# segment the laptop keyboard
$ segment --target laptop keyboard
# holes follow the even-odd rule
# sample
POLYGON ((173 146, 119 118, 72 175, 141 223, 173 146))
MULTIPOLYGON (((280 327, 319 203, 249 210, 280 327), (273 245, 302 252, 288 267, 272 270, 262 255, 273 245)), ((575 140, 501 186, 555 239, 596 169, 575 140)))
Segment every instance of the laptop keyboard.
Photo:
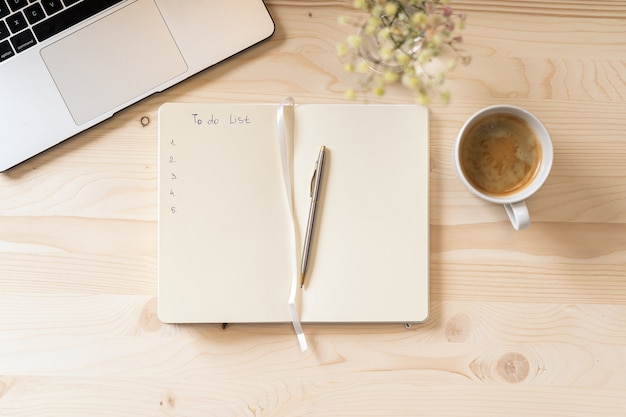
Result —
POLYGON ((7 60, 35 45, 75 25, 123 0, 0 0, 0 63, 7 60))

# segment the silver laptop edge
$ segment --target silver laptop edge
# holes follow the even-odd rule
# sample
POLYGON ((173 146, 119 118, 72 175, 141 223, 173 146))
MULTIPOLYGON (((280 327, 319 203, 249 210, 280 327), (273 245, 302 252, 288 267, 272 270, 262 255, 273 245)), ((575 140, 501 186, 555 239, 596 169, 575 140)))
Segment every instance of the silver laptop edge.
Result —
POLYGON ((0 64, 0 173, 111 117, 115 113, 154 93, 159 92, 270 37, 274 32, 275 26, 262 0, 238 0, 231 2, 199 0, 136 0, 122 2, 73 28, 27 50, 0 64), (72 60, 66 58, 66 53, 76 47, 83 51, 73 62, 78 67, 70 72, 63 70, 72 60), (102 41, 101 30, 107 25, 117 25, 116 35, 110 40, 102 41), (158 42, 146 37, 153 27, 159 31, 158 42), (119 42, 136 49, 119 50, 109 45, 119 42), (131 27, 130 15, 140 16, 136 26, 131 27), (108 57, 119 62, 107 69, 108 57))

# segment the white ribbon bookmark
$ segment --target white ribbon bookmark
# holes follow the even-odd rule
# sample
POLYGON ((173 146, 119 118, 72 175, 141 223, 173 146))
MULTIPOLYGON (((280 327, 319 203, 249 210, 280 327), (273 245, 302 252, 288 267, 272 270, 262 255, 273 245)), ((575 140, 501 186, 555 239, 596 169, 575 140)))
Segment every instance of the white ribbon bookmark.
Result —
POLYGON ((297 262, 297 252, 295 226, 295 217, 293 207, 292 182, 290 171, 290 160, 288 156, 288 148, 286 126, 284 113, 286 105, 293 109, 294 101, 293 97, 288 97, 280 103, 277 113, 277 128, 283 173, 283 177, 289 209, 291 222, 291 236, 292 268, 292 281, 288 304, 293 326, 302 352, 307 351, 307 343, 295 302, 298 289, 299 276, 297 262))

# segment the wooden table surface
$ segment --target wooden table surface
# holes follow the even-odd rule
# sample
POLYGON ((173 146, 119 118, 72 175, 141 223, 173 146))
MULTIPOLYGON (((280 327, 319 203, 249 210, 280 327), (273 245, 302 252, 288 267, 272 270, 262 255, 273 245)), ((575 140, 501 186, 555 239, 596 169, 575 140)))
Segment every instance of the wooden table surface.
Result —
MULTIPOLYGON (((233 325, 223 331, 218 325, 164 325, 157 319, 157 108, 167 101, 248 102, 277 102, 290 95, 301 103, 345 102, 343 91, 351 85, 334 48, 352 29, 337 25, 338 15, 352 13, 351 1, 267 1, 277 27, 272 39, 159 95, 147 99, 102 124, 0 176, 0 415, 4 417, 142 416, 626 416, 626 2, 619 0, 589 1, 561 0, 457 0, 452 5, 470 15, 463 35, 473 63, 452 73, 450 105, 431 105, 431 314, 427 323, 407 329, 398 325, 307 325, 310 350, 300 353, 291 325, 233 325), (530 230, 514 232, 502 208, 472 197, 457 179, 450 159, 455 135, 465 119, 480 107, 503 102, 523 106, 541 118, 553 137, 555 156, 552 172, 544 187, 528 201, 533 221, 530 230)), ((379 102, 408 103, 414 101, 407 91, 392 90, 379 102)))

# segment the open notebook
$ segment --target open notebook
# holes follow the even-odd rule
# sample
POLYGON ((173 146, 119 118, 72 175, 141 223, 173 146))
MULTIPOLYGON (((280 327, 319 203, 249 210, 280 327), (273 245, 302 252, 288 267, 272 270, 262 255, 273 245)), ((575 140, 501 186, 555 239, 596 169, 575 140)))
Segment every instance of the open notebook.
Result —
POLYGON ((415 105, 336 104, 332 105, 307 104, 284 107, 272 104, 165 104, 159 111, 159 258, 158 313, 161 321, 175 323, 291 322, 288 300, 294 288, 294 269, 299 267, 310 202, 310 185, 320 146, 327 146, 327 155, 310 263, 304 288, 296 287, 295 307, 303 322, 421 322, 427 318, 429 282, 429 164, 428 109, 415 105), (293 192, 293 217, 289 204, 288 191, 293 192), (285 151, 286 165, 280 157, 285 151))

